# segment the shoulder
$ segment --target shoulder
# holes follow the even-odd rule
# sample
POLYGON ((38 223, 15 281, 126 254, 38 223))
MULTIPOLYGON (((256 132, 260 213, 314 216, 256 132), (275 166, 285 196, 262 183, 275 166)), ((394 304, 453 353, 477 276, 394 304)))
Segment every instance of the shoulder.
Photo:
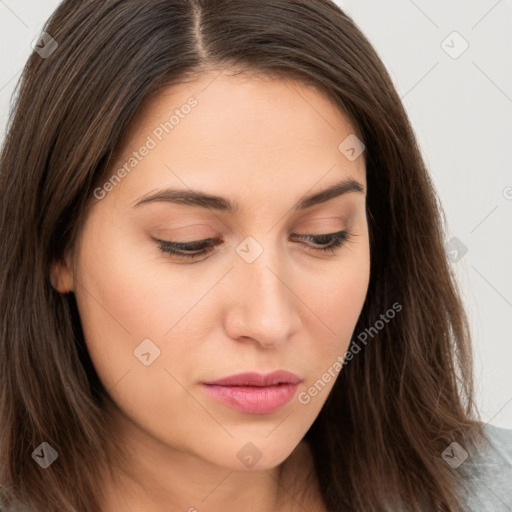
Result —
POLYGON ((467 457, 463 464, 465 477, 463 485, 465 493, 468 512, 496 512, 512 510, 512 430, 487 424, 483 428, 485 436, 483 441, 469 450, 467 457))

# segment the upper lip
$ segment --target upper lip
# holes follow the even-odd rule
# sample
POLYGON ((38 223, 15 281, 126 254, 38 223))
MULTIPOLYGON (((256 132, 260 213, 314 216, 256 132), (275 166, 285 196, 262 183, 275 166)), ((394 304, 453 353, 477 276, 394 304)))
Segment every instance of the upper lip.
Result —
POLYGON ((282 370, 278 370, 273 372, 265 374, 261 374, 256 372, 242 373, 225 377, 212 381, 206 381, 202 383, 209 385, 230 386, 252 386, 263 387, 276 385, 281 383, 288 384, 298 384, 302 379, 298 376, 290 372, 282 370))

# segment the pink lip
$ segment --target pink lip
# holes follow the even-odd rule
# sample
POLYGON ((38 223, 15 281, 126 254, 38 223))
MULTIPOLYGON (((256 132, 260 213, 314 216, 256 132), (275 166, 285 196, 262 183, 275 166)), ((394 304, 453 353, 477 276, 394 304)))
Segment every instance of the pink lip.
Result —
POLYGON ((248 373, 240 374, 212 381, 202 383, 203 389, 218 400, 233 408, 246 413, 257 414, 267 414, 277 411, 292 399, 302 379, 296 375, 286 371, 276 371, 269 374, 248 373))

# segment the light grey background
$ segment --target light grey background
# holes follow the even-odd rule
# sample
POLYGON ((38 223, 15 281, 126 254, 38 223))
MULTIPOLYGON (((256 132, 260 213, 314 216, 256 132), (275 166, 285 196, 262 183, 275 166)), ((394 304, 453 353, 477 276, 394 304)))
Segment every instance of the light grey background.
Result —
MULTIPOLYGON (((389 71, 408 112, 445 210, 448 222, 447 243, 455 236, 468 250, 453 266, 462 288, 473 331, 478 404, 484 420, 512 429, 512 152, 512 0, 339 0, 338 4, 348 12, 374 45, 389 71), (469 47, 458 56, 467 43, 469 47)), ((58 4, 58 0, 0 0, 0 135, 3 139, 11 95, 24 63, 31 51, 31 43, 38 35, 46 19, 58 4)))

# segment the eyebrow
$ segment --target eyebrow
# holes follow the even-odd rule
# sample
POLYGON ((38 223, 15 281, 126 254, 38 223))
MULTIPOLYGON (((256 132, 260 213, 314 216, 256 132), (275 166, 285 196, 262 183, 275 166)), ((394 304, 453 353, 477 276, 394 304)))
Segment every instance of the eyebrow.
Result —
MULTIPOLYGON (((137 200, 133 207, 138 207, 142 205, 154 202, 168 202, 205 208, 228 213, 232 215, 237 214, 240 210, 240 205, 236 202, 220 196, 208 194, 197 190, 189 189, 186 190, 182 189, 166 188, 155 192, 144 195, 137 200)), ((347 178, 338 182, 319 192, 304 196, 300 198, 295 207, 295 212, 301 211, 314 206, 351 192, 365 193, 364 186, 351 178, 347 178)))

